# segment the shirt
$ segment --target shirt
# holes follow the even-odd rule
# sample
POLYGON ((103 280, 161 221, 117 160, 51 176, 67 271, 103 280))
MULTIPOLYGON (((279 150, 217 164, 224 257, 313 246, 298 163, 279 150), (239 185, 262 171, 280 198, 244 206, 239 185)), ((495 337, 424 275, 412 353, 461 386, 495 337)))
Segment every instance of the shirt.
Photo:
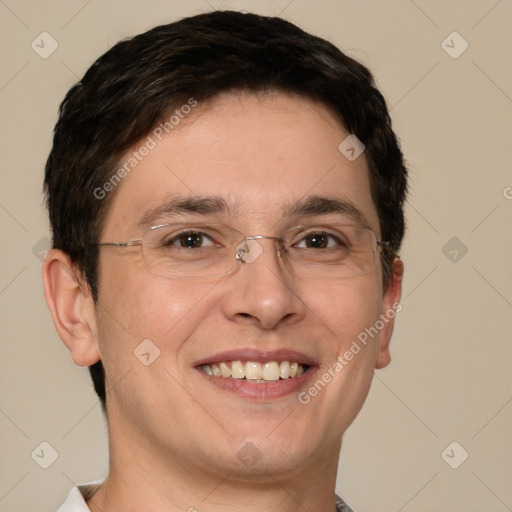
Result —
MULTIPOLYGON (((91 512, 86 503, 86 499, 92 497, 101 484, 101 482, 96 482, 85 485, 73 487, 68 495, 66 500, 56 512, 91 512)), ((336 495, 336 512, 354 512, 340 497, 336 495)))

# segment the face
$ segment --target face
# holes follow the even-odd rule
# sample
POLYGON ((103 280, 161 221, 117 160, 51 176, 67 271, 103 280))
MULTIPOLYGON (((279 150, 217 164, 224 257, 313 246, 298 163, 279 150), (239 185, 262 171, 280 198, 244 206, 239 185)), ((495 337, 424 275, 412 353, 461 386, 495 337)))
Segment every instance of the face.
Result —
MULTIPOLYGON (((357 354, 353 342, 387 313, 400 296, 396 283, 384 294, 379 260, 367 274, 339 279, 320 278, 290 270, 272 239, 258 239, 262 252, 252 263, 238 263, 229 276, 199 279, 165 278, 147 272, 139 246, 101 249, 99 263, 99 300, 96 306, 96 336, 106 374, 108 416, 114 446, 138 446, 155 465, 179 467, 181 471, 244 475, 259 473, 290 474, 312 467, 336 467, 341 435, 357 414, 369 390, 374 368, 387 365, 392 319, 364 344, 360 340, 357 354), (306 373, 298 376, 269 381, 207 375, 219 365, 235 373, 241 367, 237 361, 258 363, 251 366, 257 372, 273 361, 286 377, 288 363, 299 363, 306 373)), ((337 147, 349 135, 324 106, 290 95, 276 93, 266 96, 227 94, 206 105, 200 105, 148 153, 118 186, 101 234, 101 242, 123 242, 140 238, 148 226, 175 222, 224 223, 247 235, 280 236, 283 231, 296 225, 333 223, 364 224, 380 235, 378 216, 371 197, 365 154, 350 162, 337 147), (331 205, 350 205, 349 210, 331 205)), ((272 377, 276 365, 269 364, 266 375, 272 377)))

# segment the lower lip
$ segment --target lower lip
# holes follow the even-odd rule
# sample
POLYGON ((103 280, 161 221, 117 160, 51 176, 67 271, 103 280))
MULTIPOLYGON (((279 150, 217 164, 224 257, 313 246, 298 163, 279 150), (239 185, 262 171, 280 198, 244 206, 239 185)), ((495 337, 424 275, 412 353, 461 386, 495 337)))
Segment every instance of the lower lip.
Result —
POLYGON ((207 381, 219 388, 236 394, 243 398, 258 401, 266 401, 275 400, 284 397, 293 393, 297 393, 314 374, 317 368, 310 366, 304 374, 298 377, 283 379, 276 381, 270 381, 266 383, 252 383, 244 379, 240 379, 226 378, 208 375, 201 371, 197 370, 207 381))

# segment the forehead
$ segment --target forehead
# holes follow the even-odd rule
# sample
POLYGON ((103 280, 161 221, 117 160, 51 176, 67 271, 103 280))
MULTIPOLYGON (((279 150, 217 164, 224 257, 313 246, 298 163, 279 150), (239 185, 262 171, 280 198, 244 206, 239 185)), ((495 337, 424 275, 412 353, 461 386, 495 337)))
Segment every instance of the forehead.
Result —
POLYGON ((297 205, 307 203, 309 198, 323 198, 345 204, 358 211, 367 224, 378 232, 378 217, 371 197, 367 164, 363 154, 351 162, 337 148, 349 134, 324 105, 292 95, 275 92, 262 95, 239 93, 224 94, 205 104, 199 104, 187 115, 183 115, 170 132, 156 136, 154 132, 125 154, 118 166, 137 160, 118 185, 107 215, 103 231, 106 236, 135 236, 145 223, 158 220, 155 212, 166 210, 166 206, 186 202, 199 203, 203 197, 223 205, 222 215, 234 219, 250 228, 269 228, 291 212, 298 213, 297 205), (151 148, 146 151, 140 150, 145 146, 151 148))

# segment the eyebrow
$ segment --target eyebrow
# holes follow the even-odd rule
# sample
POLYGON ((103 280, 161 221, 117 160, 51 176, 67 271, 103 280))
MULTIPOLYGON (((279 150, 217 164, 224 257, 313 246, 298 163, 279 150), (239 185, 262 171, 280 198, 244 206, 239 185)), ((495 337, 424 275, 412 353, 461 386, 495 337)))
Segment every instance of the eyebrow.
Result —
MULTIPOLYGON (((150 226, 163 217, 174 214, 192 213, 202 215, 212 215, 229 213, 234 210, 223 198, 216 196, 177 196, 144 212, 142 216, 137 223, 139 227, 146 227, 150 226)), ((290 203, 284 207, 283 217, 294 217, 319 215, 338 214, 362 226, 368 226, 368 222, 364 214, 353 204, 349 201, 335 198, 320 196, 311 196, 295 202, 290 203)))
POLYGON ((146 211, 142 216, 137 223, 139 227, 146 227, 154 224, 156 220, 164 216, 172 214, 193 213, 204 215, 211 215, 229 211, 230 209, 224 199, 216 196, 209 196, 205 197, 193 196, 187 197, 179 196, 171 199, 146 211))
POLYGON ((338 198, 333 198, 321 196, 311 196, 292 204, 285 210, 285 215, 290 217, 297 216, 307 216, 318 215, 337 214, 341 215, 363 226, 368 226, 368 222, 365 215, 354 204, 347 200, 343 200, 338 198))

